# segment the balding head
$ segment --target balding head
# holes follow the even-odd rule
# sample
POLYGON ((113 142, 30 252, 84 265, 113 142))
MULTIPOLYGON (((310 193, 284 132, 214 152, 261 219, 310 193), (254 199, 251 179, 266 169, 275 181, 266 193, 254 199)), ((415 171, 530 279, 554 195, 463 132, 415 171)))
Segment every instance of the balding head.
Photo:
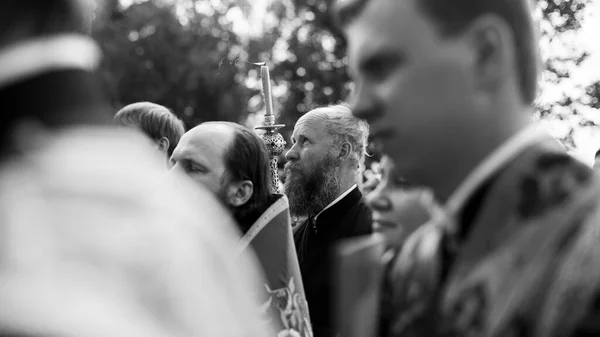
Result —
POLYGON ((206 186, 222 200, 232 211, 239 223, 247 216, 267 203, 270 195, 270 175, 268 151, 263 141, 251 130, 238 124, 227 122, 208 122, 199 125, 184 134, 175 150, 171 159, 174 165, 173 169, 182 171, 199 184, 206 186))
POLYGON ((226 166, 225 161, 225 155, 233 142, 234 136, 233 129, 224 125, 215 125, 211 126, 202 124, 190 130, 182 136, 178 145, 173 152, 171 160, 175 167, 179 167, 191 177, 198 182, 206 186, 214 193, 219 194, 225 181, 226 166))
POLYGON ((358 182, 357 175, 361 162, 364 158, 369 128, 367 123, 354 117, 350 109, 344 105, 336 105, 312 110, 301 117, 295 125, 292 137, 293 146, 286 154, 286 180, 284 186, 287 195, 290 201, 290 210, 292 214, 300 216, 309 215, 315 215, 342 193, 358 182))
POLYGON ((369 125, 364 121, 353 116, 350 107, 344 104, 316 108, 303 115, 298 121, 296 126, 300 126, 308 121, 312 124, 320 126, 323 133, 329 137, 332 145, 339 146, 345 143, 351 144, 351 149, 349 159, 354 167, 358 170, 360 162, 362 162, 366 153, 366 148, 368 143, 369 125))

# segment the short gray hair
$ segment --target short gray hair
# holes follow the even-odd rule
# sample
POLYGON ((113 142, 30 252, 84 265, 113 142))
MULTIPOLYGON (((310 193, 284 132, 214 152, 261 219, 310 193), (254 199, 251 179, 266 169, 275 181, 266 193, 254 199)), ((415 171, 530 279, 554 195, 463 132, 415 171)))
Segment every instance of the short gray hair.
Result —
POLYGON ((360 163, 364 160, 368 143, 369 127, 367 122, 353 116, 350 105, 344 103, 340 104, 328 106, 319 109, 328 109, 327 115, 328 119, 324 129, 325 132, 333 137, 333 141, 336 146, 346 142, 350 143, 352 147, 352 155, 351 160, 355 163, 357 171, 360 167, 360 163))

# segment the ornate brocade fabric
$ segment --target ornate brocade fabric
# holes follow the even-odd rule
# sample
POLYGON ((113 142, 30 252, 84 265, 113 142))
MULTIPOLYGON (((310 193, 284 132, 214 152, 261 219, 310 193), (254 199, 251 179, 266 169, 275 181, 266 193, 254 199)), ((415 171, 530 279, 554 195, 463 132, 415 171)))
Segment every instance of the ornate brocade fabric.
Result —
POLYGON ((527 147, 478 186, 478 193, 474 193, 452 218, 442 215, 435 218, 409 237, 388 269, 387 276, 390 319, 385 333, 390 336, 573 336, 583 332, 588 317, 593 317, 595 296, 600 284, 600 207, 600 183, 589 168, 571 157, 551 138, 542 139, 527 147))

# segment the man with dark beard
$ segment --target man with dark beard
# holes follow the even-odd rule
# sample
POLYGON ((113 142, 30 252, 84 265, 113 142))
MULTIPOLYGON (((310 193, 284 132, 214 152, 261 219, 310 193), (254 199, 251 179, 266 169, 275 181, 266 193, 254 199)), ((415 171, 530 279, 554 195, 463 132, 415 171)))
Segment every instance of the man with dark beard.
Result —
POLYGON ((274 324, 281 335, 311 337, 310 321, 291 229, 288 201, 287 196, 271 193, 270 175, 268 151, 263 141, 251 130, 238 124, 229 122, 205 122, 187 132, 181 138, 172 156, 173 170, 183 172, 202 188, 206 187, 217 196, 237 220, 240 237, 238 252, 242 254, 254 252, 258 259, 266 276, 266 284, 256 291, 266 291, 267 298, 265 306, 270 307, 274 324))
POLYGON ((368 124, 352 116, 351 110, 343 104, 312 110, 301 117, 296 124, 292 136, 293 147, 285 154, 288 161, 285 168, 286 178, 284 186, 285 192, 290 201, 290 212, 295 216, 308 218, 295 229, 294 237, 306 295, 311 311, 311 317, 315 337, 334 336, 331 299, 333 287, 331 277, 330 250, 338 240, 372 233, 371 212, 362 200, 362 195, 357 186, 358 169, 364 157, 369 129, 368 124))

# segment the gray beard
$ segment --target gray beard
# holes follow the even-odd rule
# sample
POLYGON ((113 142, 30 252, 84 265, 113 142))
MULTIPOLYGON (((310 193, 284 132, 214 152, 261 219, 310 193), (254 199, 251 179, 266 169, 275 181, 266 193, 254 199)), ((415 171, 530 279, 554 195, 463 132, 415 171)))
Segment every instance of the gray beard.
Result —
POLYGON ((286 177, 284 185, 284 191, 289 200, 291 215, 296 217, 315 216, 321 211, 339 195, 341 187, 337 171, 338 165, 334 158, 328 155, 320 162, 315 165, 307 172, 306 171, 300 172, 297 170, 292 171, 288 168, 296 164, 288 162, 285 169, 286 177))

